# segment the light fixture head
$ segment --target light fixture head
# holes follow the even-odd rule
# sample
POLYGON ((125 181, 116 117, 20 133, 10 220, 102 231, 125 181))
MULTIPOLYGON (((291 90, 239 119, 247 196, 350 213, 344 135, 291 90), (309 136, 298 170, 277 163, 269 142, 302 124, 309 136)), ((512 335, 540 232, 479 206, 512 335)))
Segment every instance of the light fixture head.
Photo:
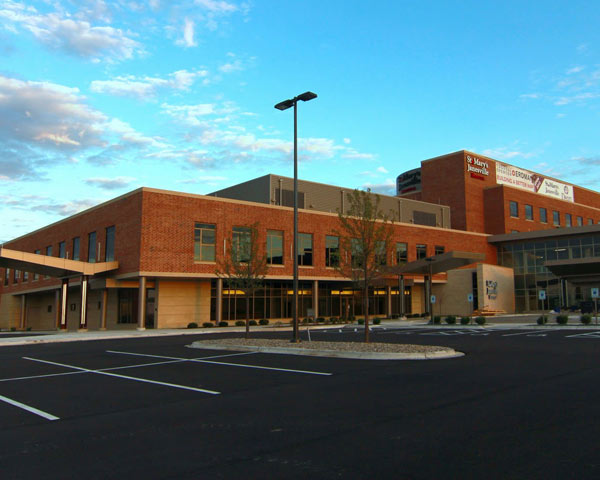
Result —
POLYGON ((296 99, 304 101, 308 101, 313 99, 317 97, 317 96, 315 93, 308 91, 304 93, 297 96, 296 99))
POLYGON ((282 111, 288 109, 294 105, 294 101, 293 99, 289 99, 284 101, 283 101, 275 105, 275 108, 282 111))

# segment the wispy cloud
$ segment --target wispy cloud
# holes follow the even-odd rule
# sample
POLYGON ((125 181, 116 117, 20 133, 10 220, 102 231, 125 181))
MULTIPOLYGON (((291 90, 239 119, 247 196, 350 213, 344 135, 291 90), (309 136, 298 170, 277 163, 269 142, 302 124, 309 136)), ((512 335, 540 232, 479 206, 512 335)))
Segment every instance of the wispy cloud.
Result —
POLYGON ((195 39, 195 22, 189 18, 185 18, 182 30, 182 36, 176 42, 177 45, 183 46, 187 48, 194 47, 198 45, 197 41, 195 39))
POLYGON ((122 177, 108 178, 97 177, 93 178, 89 178, 85 180, 85 183, 91 186, 95 186, 107 190, 115 190, 125 188, 129 186, 136 179, 131 177, 122 177))
POLYGON ((515 150, 510 147, 500 147, 493 149, 486 149, 482 151, 482 154, 488 157, 501 160, 509 160, 517 157, 524 158, 530 158, 535 156, 535 153, 528 152, 524 152, 519 150, 515 150))
POLYGON ((396 184, 394 179, 387 179, 382 183, 371 183, 367 182, 362 185, 362 188, 369 189, 373 192, 391 196, 395 195, 396 191, 396 184))

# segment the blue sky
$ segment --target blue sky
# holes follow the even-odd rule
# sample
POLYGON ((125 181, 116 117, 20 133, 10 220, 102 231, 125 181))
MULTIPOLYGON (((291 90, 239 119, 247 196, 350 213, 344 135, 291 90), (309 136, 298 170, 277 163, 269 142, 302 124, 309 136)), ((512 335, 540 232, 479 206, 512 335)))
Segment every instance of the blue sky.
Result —
POLYGON ((0 243, 142 186, 203 194, 268 173, 292 176, 292 111, 279 112, 273 104, 311 89, 319 98, 299 105, 300 178, 393 194, 395 177, 426 159, 463 148, 596 190, 600 190, 600 5, 597 1, 346 1, 128 0, 0 0, 0 243))

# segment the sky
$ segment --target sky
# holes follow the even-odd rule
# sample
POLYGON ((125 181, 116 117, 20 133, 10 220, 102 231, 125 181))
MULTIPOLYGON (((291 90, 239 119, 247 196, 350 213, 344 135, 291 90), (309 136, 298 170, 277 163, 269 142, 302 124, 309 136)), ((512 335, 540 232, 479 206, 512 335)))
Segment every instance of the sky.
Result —
POLYGON ((422 160, 463 149, 600 191, 600 1, 541 1, 265 0, 44 0, 34 1, 0 0, 0 244, 142 186, 203 194, 270 173, 293 177, 293 112, 274 110, 274 104, 309 90, 319 97, 298 105, 299 178, 351 188, 367 188, 393 196, 396 175, 419 166, 422 160))

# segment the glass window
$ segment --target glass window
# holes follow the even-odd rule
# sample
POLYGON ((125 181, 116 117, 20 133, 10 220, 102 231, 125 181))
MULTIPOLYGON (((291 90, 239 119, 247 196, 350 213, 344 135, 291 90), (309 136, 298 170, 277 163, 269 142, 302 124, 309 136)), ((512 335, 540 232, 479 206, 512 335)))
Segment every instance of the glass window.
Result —
POLYGON ((111 226, 106 228, 105 254, 105 261, 108 262, 114 261, 115 257, 114 255, 115 239, 115 226, 111 226))
POLYGON ((46 256, 52 256, 52 246, 47 246, 46 249, 46 256))
POLYGON ((553 225, 558 226, 560 226, 560 213, 557 211, 553 211, 553 225))
POLYGON ((66 254, 66 243, 65 241, 61 241, 59 244, 59 258, 65 258, 66 254))
POLYGON ((276 265, 283 265, 283 231, 267 230, 267 264, 276 265))
POLYGON ((252 235, 250 227, 233 227, 232 232, 232 247, 234 250, 235 260, 239 262, 246 262, 250 261, 252 235))
POLYGON ((88 236, 88 262, 93 263, 97 262, 96 261, 96 232, 91 232, 88 236))
POLYGON ((9 284, 10 270, 9 268, 5 268, 5 270, 4 285, 7 286, 9 284))
MULTIPOLYGON (((39 274, 35 273, 34 274, 33 280, 38 280, 39 278, 39 274)), ((40 249, 36 249, 34 252, 34 253, 39 255, 40 253, 41 255, 41 251, 40 249)))
POLYGON ((571 227, 572 225, 572 215, 568 213, 566 214, 565 215, 565 226, 567 227, 571 227))
POLYGON ((353 238, 351 241, 351 263, 353 268, 362 268, 362 263, 361 248, 359 239, 353 238))
POLYGON ((434 252, 435 255, 439 255, 445 253, 445 247, 443 246, 435 246, 434 252))
POLYGON ((539 210, 540 218, 540 222, 545 223, 547 223, 547 212, 546 208, 540 207, 539 210))
POLYGON ((525 207, 525 216, 526 220, 533 220, 533 207, 530 205, 526 204, 525 207))
POLYGON ((18 283, 20 276, 20 271, 15 269, 14 271, 13 278, 13 283, 18 283))
POLYGON ((593 219, 589 218, 588 219, 588 225, 593 225, 594 221, 593 223, 593 219))
POLYGON ((27 282, 29 279, 29 272, 25 271, 23 273, 23 282, 27 282))
POLYGON ((335 236, 326 236, 326 253, 325 251, 326 265, 328 267, 334 267, 339 266, 339 256, 340 252, 339 247, 339 237, 335 236))
POLYGON ((386 251, 386 242, 384 241, 378 241, 375 248, 375 261, 377 265, 382 265, 382 266, 387 264, 386 251))
POLYGON ((401 242, 397 242, 396 245, 396 261, 397 265, 402 265, 407 263, 408 253, 407 243, 401 242))
POLYGON ((312 256, 313 248, 313 241, 312 234, 300 233, 298 235, 298 265, 309 266, 313 265, 313 260, 312 256))
POLYGON ((215 236, 216 226, 212 224, 195 223, 194 236, 194 261, 215 261, 216 249, 216 234, 215 236))
POLYGON ((582 226, 583 224, 583 218, 581 216, 577 216, 576 219, 576 225, 578 226, 582 226))
POLYGON ((419 259, 426 258, 427 256, 427 246, 424 244, 417 244, 416 247, 416 256, 417 260, 419 259))
POLYGON ((75 237, 74 239, 73 237, 73 250, 72 259, 75 260, 79 260, 80 258, 80 239, 79 237, 75 237))
POLYGON ((510 201, 509 204, 510 216, 513 217, 518 217, 518 203, 515 201, 510 201))

